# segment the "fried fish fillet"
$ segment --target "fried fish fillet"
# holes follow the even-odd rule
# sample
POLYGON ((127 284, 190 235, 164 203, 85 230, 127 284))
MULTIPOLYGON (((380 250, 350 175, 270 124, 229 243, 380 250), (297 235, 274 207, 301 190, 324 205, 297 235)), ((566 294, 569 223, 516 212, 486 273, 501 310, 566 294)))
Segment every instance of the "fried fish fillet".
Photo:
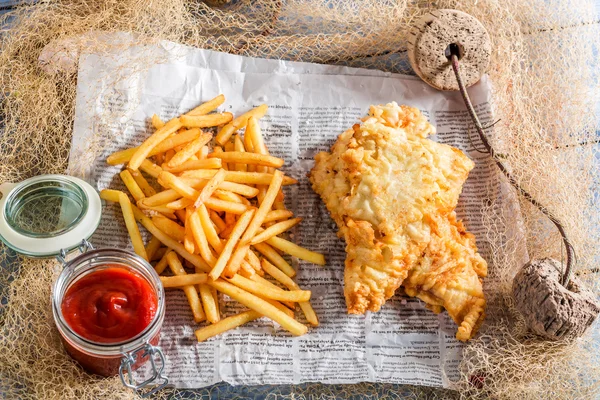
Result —
MULTIPOLYGON (((465 250, 455 254, 464 257, 480 257, 475 261, 460 262, 471 268, 476 265, 475 280, 465 278, 464 294, 482 293, 480 276, 485 276, 486 264, 477 253, 474 240, 452 218, 463 184, 474 165, 462 152, 449 146, 431 141, 426 137, 435 133, 434 129, 417 109, 391 103, 384 106, 372 106, 369 114, 362 123, 341 134, 329 153, 319 153, 310 176, 313 188, 322 198, 339 228, 339 235, 346 240, 345 285, 344 290, 349 314, 364 314, 367 310, 377 311, 410 274, 412 285, 407 288, 411 294, 431 303, 435 310, 445 307, 460 326, 468 318, 473 328, 483 314, 482 309, 476 318, 470 311, 471 303, 484 307, 483 294, 475 296, 483 301, 483 305, 457 294, 450 274, 445 274, 444 254, 435 253, 440 247, 449 252, 453 245, 438 238, 440 232, 447 233, 446 225, 453 226, 459 232, 460 244, 465 250), (436 277, 436 271, 444 276, 444 280, 436 279, 437 285, 429 286, 430 280, 436 277), (422 273, 409 274, 414 268, 422 273), (444 283, 449 290, 441 290, 444 283)), ((456 279, 463 279, 455 267, 456 279)))

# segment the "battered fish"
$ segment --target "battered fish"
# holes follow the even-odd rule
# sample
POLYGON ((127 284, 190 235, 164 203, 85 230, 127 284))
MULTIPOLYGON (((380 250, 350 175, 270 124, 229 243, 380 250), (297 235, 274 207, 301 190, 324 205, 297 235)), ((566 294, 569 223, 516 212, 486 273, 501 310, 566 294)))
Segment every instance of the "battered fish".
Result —
POLYGON ((329 153, 318 153, 310 178, 314 189, 322 198, 339 228, 339 235, 346 240, 345 285, 344 290, 349 314, 363 314, 368 310, 376 312, 404 281, 407 294, 421 298, 435 311, 445 308, 460 327, 456 337, 464 341, 472 336, 484 316, 485 300, 483 296, 481 278, 487 274, 487 265, 477 252, 474 239, 456 220, 454 212, 463 184, 474 165, 460 150, 432 141, 426 137, 436 132, 418 109, 391 103, 384 106, 372 106, 368 116, 360 123, 341 134, 329 153))

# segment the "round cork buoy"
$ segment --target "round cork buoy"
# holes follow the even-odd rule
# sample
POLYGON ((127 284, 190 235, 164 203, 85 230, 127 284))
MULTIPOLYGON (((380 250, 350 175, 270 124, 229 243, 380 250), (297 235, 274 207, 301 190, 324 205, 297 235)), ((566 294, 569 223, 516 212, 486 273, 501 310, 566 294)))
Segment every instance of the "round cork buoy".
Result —
POLYGON ((449 45, 454 44, 458 45, 461 74, 467 88, 478 82, 489 66, 491 55, 491 42, 487 31, 479 21, 468 14, 455 10, 443 9, 433 11, 421 17, 411 29, 409 33, 408 44, 408 55, 410 63, 416 74, 428 84, 439 90, 459 90, 455 75, 449 60, 449 45))
POLYGON ((592 324, 600 312, 600 307, 594 294, 590 291, 585 289, 577 278, 573 277, 565 288, 560 282, 561 278, 562 264, 556 260, 545 258, 546 259, 533 260, 524 266, 515 277, 513 281, 513 294, 516 307, 524 317, 530 329, 537 334, 551 340, 571 340, 583 335, 592 324))

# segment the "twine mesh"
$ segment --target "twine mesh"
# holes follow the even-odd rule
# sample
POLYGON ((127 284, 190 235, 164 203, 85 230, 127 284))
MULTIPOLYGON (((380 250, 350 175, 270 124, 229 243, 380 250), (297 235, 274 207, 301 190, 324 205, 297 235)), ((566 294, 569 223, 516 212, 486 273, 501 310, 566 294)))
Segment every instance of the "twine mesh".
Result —
MULTIPOLYGON (((17 181, 42 173, 62 173, 66 170, 72 131, 77 78, 75 69, 46 74, 37 61, 43 47, 54 40, 67 39, 91 52, 102 53, 108 44, 95 38, 94 32, 133 32, 138 43, 153 43, 165 39, 189 45, 243 55, 365 67, 405 73, 410 72, 405 51, 406 34, 416 18, 433 8, 456 8, 477 17, 491 34, 493 52, 490 70, 495 116, 500 122, 494 126, 492 143, 519 183, 563 222, 579 259, 574 271, 596 293, 600 288, 600 280, 594 270, 599 260, 600 209, 597 192, 599 180, 598 147, 588 143, 597 139, 599 79, 596 59, 600 45, 600 32, 593 0, 441 0, 437 1, 373 0, 351 2, 316 0, 241 0, 223 8, 212 8, 197 0, 85 0, 41 1, 34 5, 21 7, 4 17, 3 26, 11 26, 1 35, 0 72, 0 114, 4 128, 0 135, 0 182, 17 181)), ((491 245, 490 276, 484 283, 489 305, 488 316, 479 336, 468 343, 460 370, 461 378, 452 384, 457 393, 417 387, 404 387, 409 398, 472 398, 529 399, 545 398, 567 399, 594 398, 600 394, 600 352, 593 340, 596 330, 572 344, 544 342, 529 334, 511 299, 511 281, 519 266, 515 261, 520 239, 508 238, 508 228, 517 222, 514 213, 487 205, 486 235, 478 239, 491 245)), ((0 285, 4 301, 0 315, 0 392, 8 398, 88 399, 136 397, 115 378, 101 379, 83 373, 65 354, 52 321, 49 289, 58 272, 54 261, 26 260, 3 247, 0 254, 0 285)), ((526 201, 521 199, 526 246, 531 257, 564 257, 559 236, 550 222, 526 201)), ((366 384, 337 387, 309 384, 279 392, 281 398, 396 397, 393 386, 366 384)), ((173 391, 163 391, 159 397, 171 396, 173 391)))

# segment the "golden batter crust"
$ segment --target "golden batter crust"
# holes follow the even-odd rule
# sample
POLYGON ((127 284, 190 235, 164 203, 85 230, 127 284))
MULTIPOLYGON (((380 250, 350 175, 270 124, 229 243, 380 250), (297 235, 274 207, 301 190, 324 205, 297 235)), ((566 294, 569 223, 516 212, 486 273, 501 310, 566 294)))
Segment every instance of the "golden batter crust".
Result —
POLYGON ((408 295, 419 297, 428 303, 435 312, 445 307, 459 326, 458 339, 465 340, 471 337, 483 317, 484 303, 480 277, 486 276, 487 264, 478 254, 474 239, 455 218, 454 212, 463 184, 474 165, 460 150, 430 140, 426 137, 436 132, 418 109, 391 103, 384 106, 372 106, 368 115, 363 121, 340 135, 329 153, 318 153, 310 178, 314 189, 322 198, 339 228, 339 235, 346 240, 345 284, 344 291, 349 313, 362 314, 368 310, 376 312, 404 281, 408 295))

